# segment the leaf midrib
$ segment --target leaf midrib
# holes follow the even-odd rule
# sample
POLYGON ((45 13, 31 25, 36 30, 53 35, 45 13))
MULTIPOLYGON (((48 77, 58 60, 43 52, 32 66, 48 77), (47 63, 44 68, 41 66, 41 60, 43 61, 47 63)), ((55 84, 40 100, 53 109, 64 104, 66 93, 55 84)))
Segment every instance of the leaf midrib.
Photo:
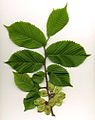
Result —
POLYGON ((82 54, 84 55, 80 54, 82 55, 78 55, 66 54, 68 55, 62 54, 59 54, 55 55, 48 55, 51 56, 56 56, 60 57, 60 55, 69 56, 88 56, 85 54, 86 55, 82 54))
POLYGON ((41 62, 37 62, 29 61, 8 61, 7 63, 15 62, 16 63, 25 63, 23 62, 29 63, 27 62, 31 63, 35 63, 42 64, 41 62))

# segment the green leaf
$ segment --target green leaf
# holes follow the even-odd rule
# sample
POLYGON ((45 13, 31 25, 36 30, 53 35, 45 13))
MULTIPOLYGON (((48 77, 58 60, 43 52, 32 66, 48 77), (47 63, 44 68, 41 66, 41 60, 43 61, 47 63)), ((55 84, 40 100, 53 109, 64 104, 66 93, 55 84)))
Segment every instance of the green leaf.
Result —
POLYGON ((68 86, 72 86, 70 83, 69 73, 66 71, 67 70, 62 67, 56 64, 51 64, 53 65, 48 66, 48 69, 49 81, 56 86, 64 86, 62 87, 68 86))
POLYGON ((39 53, 27 50, 21 50, 23 51, 19 51, 13 54, 10 58, 8 62, 5 62, 8 64, 14 69, 20 73, 29 73, 34 72, 40 69, 42 66, 44 62, 44 60, 43 55, 42 57, 39 53))
POLYGON ((34 84, 31 79, 27 74, 21 74, 14 72, 14 77, 15 83, 18 88, 23 91, 28 92, 34 89, 34 84))
POLYGON ((64 28, 66 24, 67 24, 69 20, 67 10, 67 4, 64 8, 60 9, 53 10, 48 19, 47 24, 47 33, 48 37, 49 37, 55 34, 63 28, 64 28))
POLYGON ((36 91, 33 90, 26 95, 26 99, 27 99, 31 98, 35 96, 39 96, 40 98, 40 94, 39 91, 36 90, 36 91))
POLYGON ((40 87, 38 83, 35 82, 31 79, 33 81, 34 85, 34 91, 39 91, 40 87))
POLYGON ((39 48, 45 45, 46 43, 46 39, 44 35, 40 29, 33 25, 29 23, 20 21, 21 22, 17 22, 13 24, 10 26, 5 26, 7 29, 8 30, 10 39, 17 45, 23 47, 32 49, 37 48, 39 48))
POLYGON ((40 97, 38 93, 34 91, 33 91, 29 93, 28 94, 26 97, 25 99, 24 97, 24 104, 25 110, 23 111, 31 110, 29 109, 33 109, 37 106, 34 104, 34 100, 35 100, 40 97))
POLYGON ((59 41, 61 42, 57 42, 51 45, 47 48, 47 55, 51 61, 55 63, 60 64, 66 67, 75 67, 79 65, 84 62, 84 60, 90 55, 87 55, 83 47, 76 43, 72 41, 59 41))
POLYGON ((24 97, 24 107, 25 107, 24 111, 31 110, 29 109, 34 109, 36 107, 34 103, 35 98, 34 100, 34 98, 26 99, 24 97))
POLYGON ((43 74, 45 73, 41 71, 36 73, 32 76, 32 80, 38 84, 42 83, 44 79, 45 74, 43 74))

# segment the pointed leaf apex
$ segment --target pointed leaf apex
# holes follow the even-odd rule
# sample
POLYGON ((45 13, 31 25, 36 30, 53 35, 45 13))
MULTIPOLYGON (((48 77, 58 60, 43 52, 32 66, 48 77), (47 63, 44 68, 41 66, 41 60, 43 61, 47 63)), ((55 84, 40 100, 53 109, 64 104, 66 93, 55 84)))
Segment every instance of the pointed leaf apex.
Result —
POLYGON ((52 11, 56 10, 54 9, 54 7, 52 11))
POLYGON ((7 61, 3 63, 7 64, 10 62, 7 61))
POLYGON ((70 87, 72 87, 74 86, 70 84, 70 87))
POLYGON ((87 56, 88 57, 92 55, 90 54, 89 54, 85 56, 87 56))
POLYGON ((67 8, 68 4, 67 2, 64 8, 67 8))
POLYGON ((28 110, 24 109, 24 113, 25 112, 28 110))
POLYGON ((8 29, 9 26, 3 25, 4 27, 8 29))
POLYGON ((13 71, 14 76, 15 74, 17 73, 13 71))

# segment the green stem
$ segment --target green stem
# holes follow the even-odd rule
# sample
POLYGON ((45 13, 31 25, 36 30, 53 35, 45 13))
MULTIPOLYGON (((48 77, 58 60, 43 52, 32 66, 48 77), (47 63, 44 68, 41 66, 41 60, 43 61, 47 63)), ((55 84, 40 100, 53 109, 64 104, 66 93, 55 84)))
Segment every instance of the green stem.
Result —
MULTIPOLYGON (((46 65, 46 60, 47 56, 46 53, 46 49, 44 45, 44 53, 45 57, 44 62, 44 66, 45 76, 46 84, 46 88, 48 96, 48 102, 51 98, 51 96, 48 85, 48 77, 46 65)), ((53 108, 51 106, 51 112, 52 116, 56 116, 55 115, 53 111, 53 108)), ((47 42, 49 39, 48 37, 47 42)))

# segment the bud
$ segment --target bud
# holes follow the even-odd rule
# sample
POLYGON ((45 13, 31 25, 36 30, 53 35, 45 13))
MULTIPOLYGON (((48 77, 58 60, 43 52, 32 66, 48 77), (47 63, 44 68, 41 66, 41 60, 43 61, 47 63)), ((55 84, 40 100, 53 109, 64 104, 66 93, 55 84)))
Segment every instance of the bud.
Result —
POLYGON ((58 106, 61 106, 63 102, 63 100, 61 100, 54 105, 58 106))
POLYGON ((55 99, 53 98, 52 97, 49 101, 49 104, 52 108, 55 104, 55 99))
POLYGON ((56 87, 54 90, 55 95, 56 94, 60 92, 61 92, 62 88, 63 87, 56 87))
POLYGON ((55 87, 52 83, 48 82, 48 86, 50 91, 53 91, 55 87))
POLYGON ((58 102, 61 100, 63 100, 65 97, 65 93, 61 92, 59 93, 57 93, 54 97, 55 101, 58 102))
POLYGON ((34 103, 35 105, 40 106, 38 105, 43 105, 45 102, 46 101, 42 98, 39 98, 35 100, 34 103))
POLYGON ((47 91, 46 90, 42 90, 41 92, 40 90, 40 96, 44 97, 48 96, 47 91))
POLYGON ((58 95, 59 99, 61 100, 65 99, 65 95, 66 96, 64 92, 60 92, 58 95))
POLYGON ((48 105, 46 105, 45 108, 45 114, 48 115, 49 115, 51 111, 51 107, 48 105))
POLYGON ((38 113, 39 112, 43 112, 45 109, 45 104, 37 106, 38 113))

